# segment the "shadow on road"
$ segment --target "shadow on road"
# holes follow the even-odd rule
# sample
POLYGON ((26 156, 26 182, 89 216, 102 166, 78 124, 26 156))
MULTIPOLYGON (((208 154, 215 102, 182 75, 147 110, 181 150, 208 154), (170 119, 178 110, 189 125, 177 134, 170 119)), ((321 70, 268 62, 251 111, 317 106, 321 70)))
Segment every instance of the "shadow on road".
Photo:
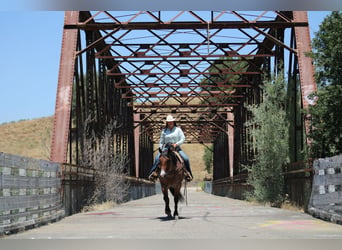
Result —
POLYGON ((173 221, 187 219, 191 219, 190 217, 186 217, 180 216, 177 218, 170 216, 172 217, 165 216, 161 217, 154 218, 157 219, 161 221, 173 221))

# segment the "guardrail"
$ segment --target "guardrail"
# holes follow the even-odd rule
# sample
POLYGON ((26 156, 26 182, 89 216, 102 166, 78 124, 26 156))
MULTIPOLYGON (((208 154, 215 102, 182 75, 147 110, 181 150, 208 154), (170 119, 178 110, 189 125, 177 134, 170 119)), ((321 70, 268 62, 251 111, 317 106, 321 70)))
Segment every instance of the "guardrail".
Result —
POLYGON ((232 177, 228 177, 219 179, 212 182, 212 194, 222 196, 224 196, 236 199, 244 199, 245 192, 250 190, 253 188, 247 182, 247 173, 242 173, 232 177))
MULTIPOLYGON (((292 163, 285 168, 283 173, 285 182, 285 190, 288 198, 292 204, 302 207, 307 210, 311 192, 313 168, 310 167, 310 162, 296 162, 292 163)), ((238 199, 245 199, 245 193, 252 190, 254 188, 247 183, 248 175, 247 173, 241 173, 234 176, 218 179, 213 181, 211 189, 212 194, 238 199)))

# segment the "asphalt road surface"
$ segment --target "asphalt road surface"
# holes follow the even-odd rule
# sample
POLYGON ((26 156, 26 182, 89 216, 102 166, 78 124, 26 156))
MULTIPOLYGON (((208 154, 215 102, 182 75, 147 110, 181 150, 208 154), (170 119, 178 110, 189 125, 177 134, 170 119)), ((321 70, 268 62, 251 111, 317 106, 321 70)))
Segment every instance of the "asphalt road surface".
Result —
MULTIPOLYGON (((54 223, 4 237, 10 239, 342 239, 342 226, 314 218, 310 215, 299 212, 253 204, 243 201, 208 194, 193 187, 187 190, 187 203, 181 203, 179 207, 179 219, 167 219, 164 213, 164 203, 162 194, 159 194, 119 205, 109 210, 103 211, 96 211, 72 215, 54 223)), ((173 213, 173 198, 170 203, 173 213)))

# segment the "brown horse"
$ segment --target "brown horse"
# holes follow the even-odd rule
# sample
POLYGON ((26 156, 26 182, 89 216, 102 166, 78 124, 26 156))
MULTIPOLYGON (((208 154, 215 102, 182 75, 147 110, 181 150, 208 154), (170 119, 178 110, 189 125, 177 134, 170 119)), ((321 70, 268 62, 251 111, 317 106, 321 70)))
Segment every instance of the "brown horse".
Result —
POLYGON ((165 202, 165 212, 168 217, 171 217, 171 211, 169 205, 168 189, 174 197, 174 202, 175 208, 173 215, 174 217, 178 217, 178 202, 184 200, 184 199, 181 193, 181 188, 182 182, 184 178, 184 170, 183 161, 178 157, 172 144, 167 144, 163 150, 159 150, 161 154, 159 159, 160 163, 160 173, 159 180, 161 184, 162 194, 163 192, 163 198, 165 202))

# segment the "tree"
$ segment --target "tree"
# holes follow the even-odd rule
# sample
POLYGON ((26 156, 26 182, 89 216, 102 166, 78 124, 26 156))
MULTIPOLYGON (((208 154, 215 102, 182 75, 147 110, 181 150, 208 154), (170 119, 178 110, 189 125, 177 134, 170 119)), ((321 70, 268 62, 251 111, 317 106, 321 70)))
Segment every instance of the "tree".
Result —
POLYGON ((213 145, 209 146, 211 147, 206 147, 203 155, 203 159, 205 166, 205 170, 210 174, 212 172, 213 158, 213 145))
POLYGON ((289 162, 288 155, 288 134, 289 124, 287 119, 286 106, 286 98, 285 83, 283 77, 278 77, 265 82, 263 86, 263 102, 257 105, 251 105, 246 107, 252 114, 252 119, 245 124, 253 138, 252 145, 256 150, 255 163, 250 166, 246 166, 248 171, 248 183, 253 186, 253 190, 250 196, 261 202, 270 202, 271 206, 279 207, 283 201, 284 197, 284 187, 283 168, 285 164, 289 162))
POLYGON ((316 37, 312 39, 313 56, 316 73, 317 84, 322 87, 329 85, 342 85, 342 28, 342 11, 333 11, 330 15, 325 18, 322 23, 319 27, 319 31, 315 33, 316 37))
MULTIPOLYGON (((203 90, 210 91, 214 91, 231 92, 232 95, 237 90, 233 87, 223 87, 219 85, 233 85, 238 83, 241 79, 239 74, 233 74, 239 72, 245 72, 248 66, 248 61, 247 63, 248 58, 241 59, 233 57, 223 57, 218 60, 213 62, 213 64, 209 67, 208 72, 201 81, 200 85, 203 90)), ((225 97, 230 95, 228 93, 226 96, 218 98, 219 97, 213 97, 209 95, 206 101, 212 102, 225 103, 229 103, 234 101, 231 97, 225 97)))
POLYGON ((342 122, 342 47, 342 11, 333 11, 330 15, 325 18, 320 26, 319 30, 312 42, 312 46, 313 50, 312 55, 315 67, 317 84, 319 88, 317 92, 312 94, 311 98, 317 100, 316 104, 309 107, 308 113, 311 118, 312 129, 308 135, 312 142, 310 149, 310 153, 312 158, 327 157, 342 153, 342 130, 341 126, 342 122))
POLYGON ((318 99, 315 105, 309 107, 309 112, 311 119, 311 129, 308 136, 311 140, 310 151, 310 155, 314 158, 321 158, 330 157, 342 153, 342 97, 342 85, 330 85, 321 89, 310 97, 318 99))

